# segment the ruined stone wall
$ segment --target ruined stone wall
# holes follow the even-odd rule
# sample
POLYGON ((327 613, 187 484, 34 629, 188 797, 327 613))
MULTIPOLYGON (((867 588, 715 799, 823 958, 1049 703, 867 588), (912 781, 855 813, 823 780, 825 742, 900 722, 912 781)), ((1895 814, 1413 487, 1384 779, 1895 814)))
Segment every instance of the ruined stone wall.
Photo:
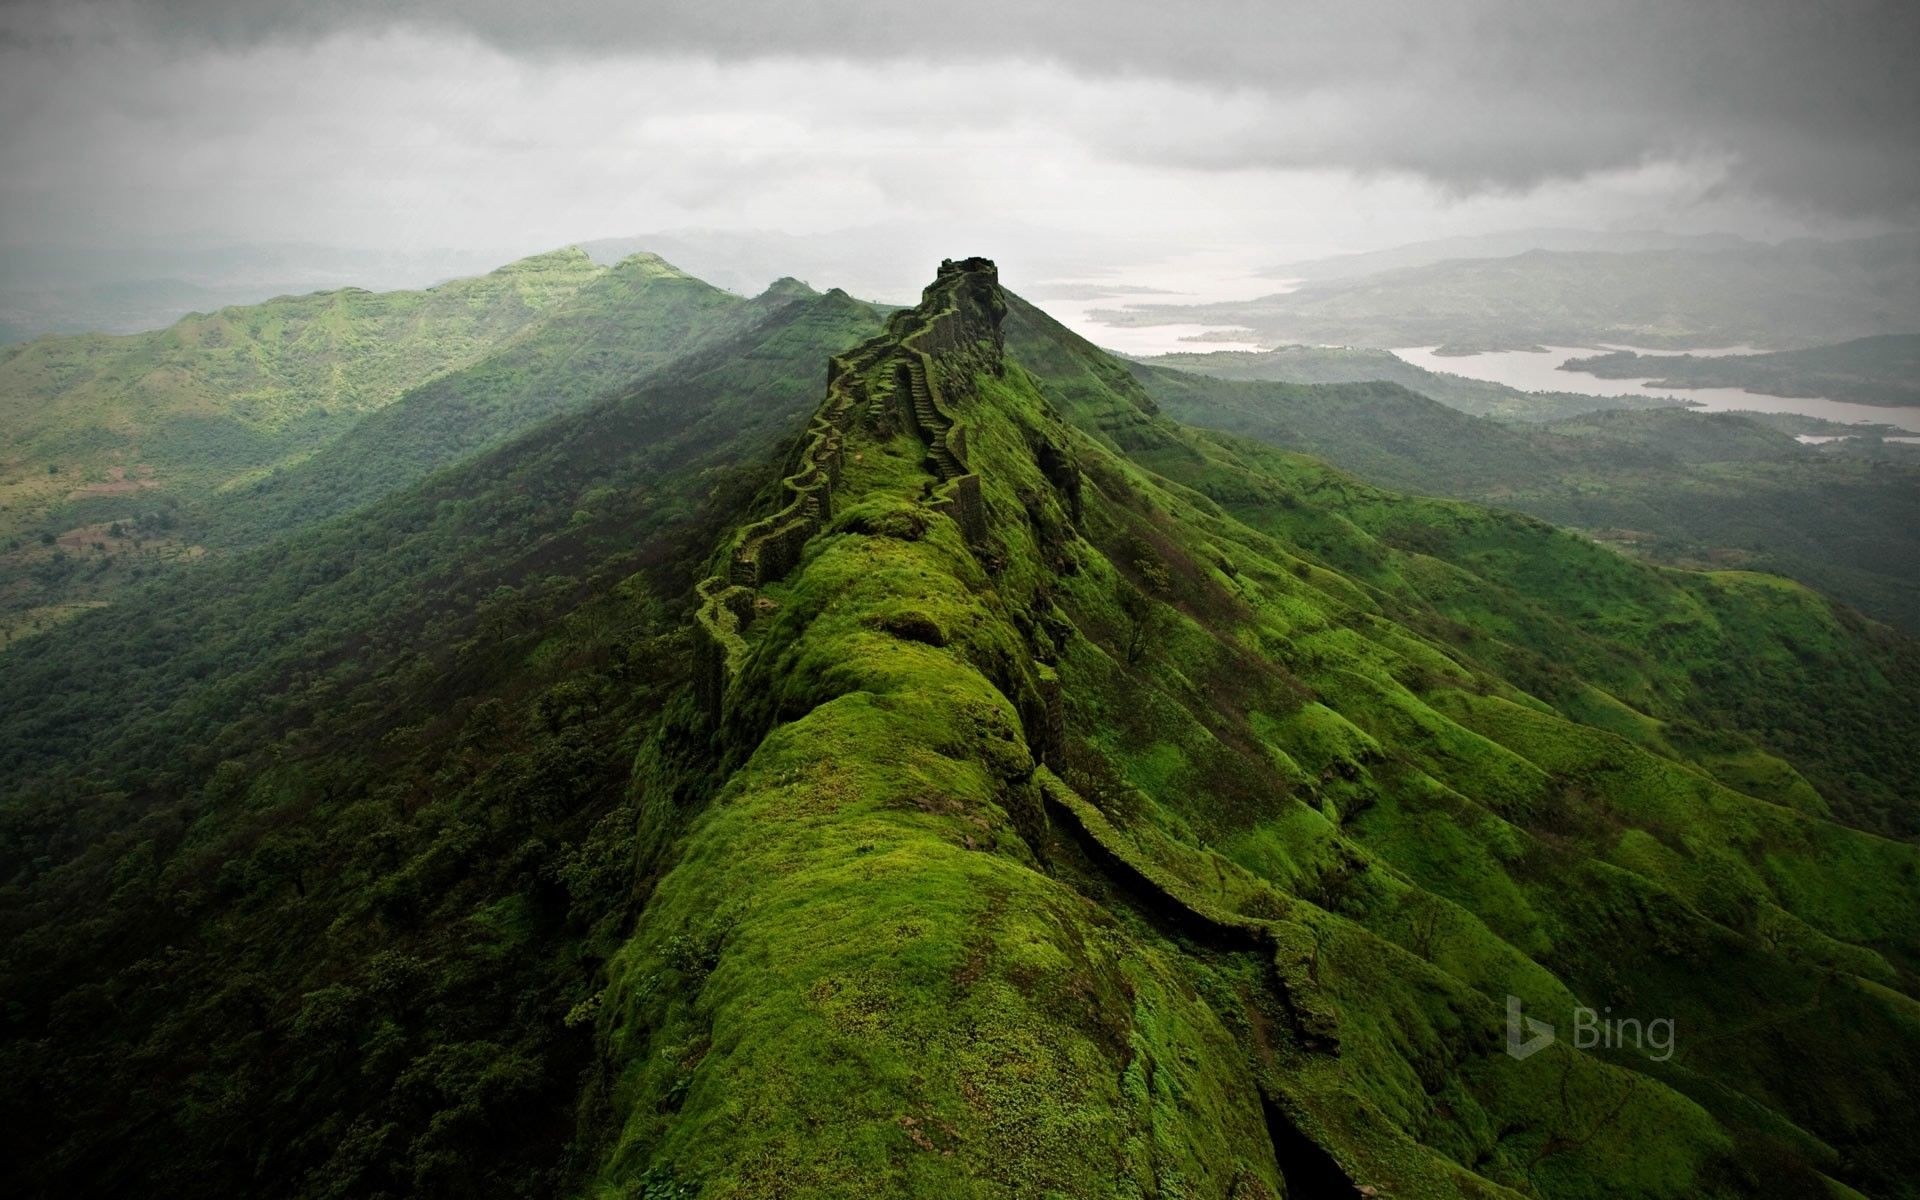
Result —
POLYGON ((831 492, 842 467, 845 432, 866 407, 866 394, 857 369, 850 360, 834 359, 829 399, 814 417, 792 472, 781 481, 790 498, 780 510, 743 529, 729 566, 729 578, 736 584, 754 588, 783 577, 798 561, 800 547, 831 518, 831 492))
POLYGON ((967 431, 950 393, 970 391, 976 372, 999 368, 1003 308, 992 263, 974 259, 943 263, 918 308, 893 314, 885 333, 828 362, 828 397, 810 422, 808 433, 781 485, 789 499, 778 511, 740 530, 723 574, 700 584, 697 629, 699 669, 696 685, 703 703, 715 716, 745 653, 744 631, 753 616, 754 590, 784 577, 799 563, 808 542, 832 520, 833 492, 843 466, 846 435, 857 421, 879 419, 897 409, 924 443, 940 483, 930 503, 954 519, 969 543, 979 544, 987 536, 987 517, 979 478, 967 464, 967 431), (887 381, 876 394, 871 384, 875 378, 887 381))
POLYGON ((747 650, 742 631, 752 617, 753 591, 716 576, 703 581, 695 590, 700 600, 695 612, 694 637, 696 698, 704 711, 717 719, 726 690, 747 650))
POLYGON ((976 545, 985 540, 987 532, 987 517, 978 474, 966 474, 955 478, 942 486, 935 494, 931 507, 948 515, 956 522, 969 544, 976 545))

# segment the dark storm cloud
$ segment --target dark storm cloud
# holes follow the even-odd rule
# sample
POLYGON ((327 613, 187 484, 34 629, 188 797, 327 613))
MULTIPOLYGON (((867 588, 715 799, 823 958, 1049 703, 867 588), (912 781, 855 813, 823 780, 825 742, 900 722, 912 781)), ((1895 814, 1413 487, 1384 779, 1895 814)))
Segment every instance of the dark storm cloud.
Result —
POLYGON ((1205 129, 1157 128, 1152 113, 1116 114, 1102 148, 1137 161, 1212 168, 1320 166, 1416 173, 1459 191, 1522 187, 1660 159, 1722 159, 1734 184, 1791 203, 1844 215, 1912 215, 1920 196, 1920 5, 1751 0, 1601 0, 1565 5, 1509 0, 1444 4, 1386 0, 1306 5, 1240 2, 974 0, 942 5, 867 2, 621 3, 610 0, 408 0, 399 4, 356 0, 164 0, 142 4, 65 0, 58 6, 16 3, 3 11, 8 40, 46 45, 108 35, 152 38, 187 46, 242 44, 402 23, 471 34, 513 54, 689 53, 722 59, 822 55, 862 62, 1043 58, 1084 76, 1158 79, 1231 93, 1243 118, 1205 129))

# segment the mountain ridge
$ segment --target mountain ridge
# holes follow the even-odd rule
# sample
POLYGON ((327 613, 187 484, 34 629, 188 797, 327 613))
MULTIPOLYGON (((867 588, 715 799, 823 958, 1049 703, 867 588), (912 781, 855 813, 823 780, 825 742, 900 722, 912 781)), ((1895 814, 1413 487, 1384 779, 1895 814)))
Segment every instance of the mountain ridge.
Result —
POLYGON ((1912 819, 1920 649, 1795 584, 1758 574, 1653 569, 1529 517, 1379 489, 1315 459, 1170 421, 1138 375, 1007 291, 978 259, 944 263, 918 306, 886 318, 839 293, 793 299, 653 374, 378 501, 15 647, 0 713, 0 980, 11 1002, 0 1048, 10 1173, 23 1195, 90 1191, 689 1196, 1337 1194, 1565 1198, 1911 1193, 1914 1160, 1896 1103, 1920 1062, 1920 842, 1869 831, 1912 819), (1675 1022, 1673 1055, 1571 1044, 1581 1008, 1675 1022), (1564 1037, 1523 1061, 1502 1048, 1510 996, 1564 1037))
MULTIPOLYGON (((752 521, 721 542, 699 596, 697 705, 642 757, 642 844, 659 856, 634 938, 611 965, 600 1036, 618 1050, 591 1105, 605 1114, 600 1186, 702 1187, 724 1194, 935 1189, 992 1194, 1139 1185, 1176 1175, 1201 1190, 1260 1196, 1328 1184, 1427 1194, 1742 1194, 1729 1137, 1782 1137, 1839 1171, 1816 1134, 1739 1115, 1703 1077, 1572 1057, 1530 1074, 1498 1050, 1500 989, 1564 1015, 1574 993, 1522 950, 1534 936, 1485 909, 1394 828, 1402 798, 1434 786, 1509 838, 1542 839, 1553 824, 1492 795, 1625 754, 1645 783, 1592 785, 1636 810, 1672 787, 1791 839, 1818 801, 1790 776, 1775 778, 1770 802, 1741 797, 1671 749, 1646 754, 1518 692, 1364 680, 1391 661, 1443 674, 1476 668, 1372 613, 1386 597, 1265 540, 1199 493, 1126 464, 1099 443, 1153 456, 1203 447, 1167 426, 1119 365, 1089 441, 1006 355, 991 263, 945 263, 919 308, 894 316, 885 335, 836 361, 809 435, 752 521), (1497 1124, 1554 1101, 1570 1125, 1521 1154, 1497 1140, 1460 1159, 1444 1148, 1469 1133, 1411 1094, 1377 1108, 1357 1080, 1441 1069, 1456 1082, 1445 1106, 1497 1124), (1316 866, 1242 840, 1291 809, 1332 823, 1316 866), (1421 951, 1399 923, 1427 895, 1460 923, 1468 959, 1421 951), (1270 639, 1323 605, 1355 665, 1341 668, 1270 639), (1493 775, 1444 749, 1452 727, 1495 753, 1493 775), (1347 872, 1371 880, 1384 912, 1338 898, 1347 872), (1425 1050, 1376 1039, 1379 1020, 1422 1028, 1425 1050), (1127 1090, 1130 1070, 1166 1076, 1173 1100, 1127 1090), (1256 712, 1214 707, 1228 693, 1256 712)), ((1701 884, 1673 861, 1580 867, 1590 897, 1553 894, 1485 858, 1470 856, 1594 938, 1593 896, 1670 911, 1708 959, 1730 955, 1802 995, 1805 968, 1750 957, 1740 934, 1695 911, 1701 884)), ((1914 947, 1900 948, 1888 892, 1859 930, 1894 957, 1870 970, 1910 987, 1914 947)), ((1914 849, 1829 825, 1832 849, 1801 852, 1818 878, 1855 853, 1912 857, 1914 849)), ((1916 1035, 1898 1006, 1853 1015, 1909 1049, 1916 1035)), ((1598 965, 1534 950, 1587 988, 1598 965)), ((1629 953, 1642 983, 1668 970, 1646 946, 1629 953)), ((1669 920, 1639 917, 1623 951, 1669 920)))

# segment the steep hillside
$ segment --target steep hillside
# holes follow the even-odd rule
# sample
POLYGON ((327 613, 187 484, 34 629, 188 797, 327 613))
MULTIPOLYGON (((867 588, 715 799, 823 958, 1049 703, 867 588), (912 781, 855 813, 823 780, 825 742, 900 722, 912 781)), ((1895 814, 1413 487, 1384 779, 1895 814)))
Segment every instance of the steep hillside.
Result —
MULTIPOLYGON (((1527 520, 1374 492, 1317 464, 1188 433, 1158 417, 1121 365, 1030 327, 1006 356, 991 264, 946 264, 920 307, 836 362, 826 401, 763 516, 723 540, 699 610, 698 716, 642 753, 640 848, 659 871, 598 1008, 604 1074, 587 1101, 604 1125, 597 1190, 712 1195, 1286 1194, 1697 1196, 1815 1187, 1822 1172, 1887 1195, 1908 1193, 1914 1162, 1891 1108, 1920 1057, 1914 926, 1920 849, 1837 825, 1821 792, 1731 724, 1701 728, 1661 713, 1757 687, 1857 671, 1877 705, 1910 705, 1920 685, 1911 645, 1850 625, 1810 592, 1767 577, 1659 573, 1527 520), (1523 1061, 1500 1049, 1508 996, 1567 1031, 1577 1004, 1677 1023, 1678 1049, 1582 1052, 1564 1040, 1523 1061), (1400 551, 1367 528, 1377 523, 1441 547, 1400 551)), ((1883 782, 1910 797, 1912 755, 1892 761, 1883 782)))
POLYGON ((1673 411, 1599 411, 1531 427, 1469 418, 1390 384, 1320 387, 1229 381, 1141 363, 1133 374, 1171 417, 1323 458, 1382 486, 1498 505, 1589 532, 1623 550, 1668 564, 1749 568, 1787 575, 1914 633, 1920 633, 1920 472, 1909 466, 1813 449, 1746 416, 1673 411))
POLYGON ((12 1194, 556 1195, 592 1025, 574 1014, 628 918, 632 818, 623 799, 635 750, 688 675, 684 600, 700 555, 759 484, 766 455, 805 426, 826 356, 879 328, 872 309, 839 293, 792 299, 706 354, 372 506, 232 559, 177 574, 10 651, 0 701, 0 979, 11 1008, 0 1034, 0 1189, 12 1194))

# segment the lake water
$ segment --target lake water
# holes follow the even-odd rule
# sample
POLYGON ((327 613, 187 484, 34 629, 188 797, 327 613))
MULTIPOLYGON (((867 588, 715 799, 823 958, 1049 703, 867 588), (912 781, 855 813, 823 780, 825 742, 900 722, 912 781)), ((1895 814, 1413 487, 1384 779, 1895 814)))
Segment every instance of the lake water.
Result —
MULTIPOLYGON (((1848 440, 1850 435, 1818 435, 1803 434, 1795 436, 1800 443, 1811 445, 1821 445, 1837 441, 1848 440)), ((1908 444, 1920 444, 1920 436, 1888 436, 1881 439, 1885 442, 1908 444)))
MULTIPOLYGON (((1554 391, 1606 397, 1655 395, 1676 398, 1704 411, 1751 411, 1802 414, 1847 424, 1884 424, 1920 434, 1920 411, 1910 407, 1881 407, 1826 399, 1771 396, 1732 388, 1649 388, 1652 379, 1605 379, 1583 372, 1557 369, 1572 358, 1593 356, 1603 350, 1578 347, 1550 346, 1541 351, 1500 351, 1461 356, 1435 354, 1435 347, 1396 348, 1390 352, 1413 365, 1429 370, 1500 383, 1524 391, 1554 391)), ((1750 352, 1750 348, 1738 347, 1690 351, 1698 356, 1750 352)), ((1688 351, 1639 351, 1643 353, 1680 354, 1688 351)))
POLYGON ((1146 303, 1189 305, 1248 300, 1292 290, 1299 281, 1279 280, 1248 269, 1244 250, 1187 253, 1128 268, 1125 273, 1102 277, 1066 277, 1036 281, 1015 289, 1069 328, 1103 348, 1137 356, 1227 350, 1263 349, 1263 343, 1250 331, 1196 323, 1172 323, 1148 326, 1115 325, 1095 319, 1092 313, 1146 303))
POLYGON ((1060 310, 1070 308, 1065 303, 1046 306, 1051 315, 1103 349, 1141 357, 1169 354, 1262 349, 1263 345, 1247 330, 1245 340, 1225 340, 1234 330, 1199 324, 1173 324, 1142 326, 1120 326, 1096 321, 1085 315, 1085 310, 1097 307, 1115 307, 1105 300, 1076 306, 1082 311, 1068 311, 1064 316, 1060 310), (1208 341, 1195 341, 1206 336, 1208 341))

